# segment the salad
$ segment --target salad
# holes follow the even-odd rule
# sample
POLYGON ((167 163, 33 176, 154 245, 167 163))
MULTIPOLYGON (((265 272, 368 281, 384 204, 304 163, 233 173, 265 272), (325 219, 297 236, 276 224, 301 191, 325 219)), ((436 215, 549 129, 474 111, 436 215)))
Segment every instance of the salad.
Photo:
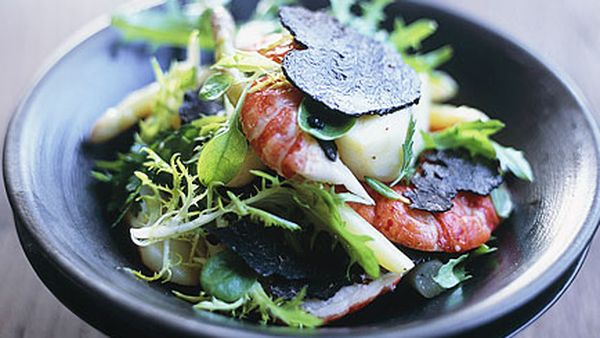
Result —
POLYGON ((186 60, 175 60, 164 70, 154 58, 151 63, 157 81, 130 94, 100 117, 90 134, 90 143, 109 143, 121 134, 133 135, 129 151, 98 161, 93 176, 111 191, 109 210, 118 225, 127 227, 132 243, 138 248, 144 270, 124 269, 143 281, 171 283, 174 295, 193 304, 193 308, 261 322, 308 328, 324 325, 359 310, 397 287, 412 288, 425 298, 432 298, 471 278, 464 265, 477 263, 477 257, 494 252, 492 232, 510 215, 514 205, 504 181, 507 174, 531 182, 534 175, 522 152, 491 140, 505 125, 476 108, 448 104, 460 89, 454 78, 437 68, 451 59, 453 52, 449 45, 426 53, 421 43, 436 32, 437 23, 424 18, 409 24, 398 18, 391 32, 380 28, 391 0, 331 0, 331 7, 317 12, 302 8, 290 0, 261 0, 250 20, 237 26, 224 1, 196 1, 187 2, 169 1, 163 8, 116 14, 112 22, 128 41, 142 40, 152 46, 188 47, 186 60))

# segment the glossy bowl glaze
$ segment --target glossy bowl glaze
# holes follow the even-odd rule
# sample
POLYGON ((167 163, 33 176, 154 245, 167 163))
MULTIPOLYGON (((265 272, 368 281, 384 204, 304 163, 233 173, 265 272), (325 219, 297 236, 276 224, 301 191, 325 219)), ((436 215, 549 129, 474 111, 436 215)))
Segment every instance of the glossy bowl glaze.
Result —
MULTIPOLYGON (((94 191, 90 173, 94 159, 115 149, 86 147, 85 140, 95 119, 108 107, 115 104, 129 92, 150 82, 153 78, 148 55, 133 47, 117 48, 119 37, 115 31, 102 25, 69 47, 46 71, 23 101, 10 126, 5 147, 4 173, 7 189, 24 249, 35 270, 52 292, 77 314, 105 332, 114 335, 143 334, 147 336, 225 336, 232 337, 280 335, 409 337, 458 335, 491 324, 528 304, 559 280, 583 253, 593 236, 599 220, 598 176, 599 144, 596 123, 578 95, 554 72, 520 46, 480 24, 444 9, 411 1, 391 5, 388 12, 410 20, 422 17, 435 18, 441 29, 429 46, 452 44, 455 49, 455 59, 445 67, 461 84, 461 92, 455 103, 475 106, 504 121, 508 126, 499 138, 502 143, 524 149, 533 167, 537 180, 532 184, 508 181, 517 206, 516 213, 496 232, 498 253, 489 257, 473 272, 474 278, 459 288, 431 301, 424 301, 403 290, 382 298, 364 310, 332 326, 310 331, 261 326, 208 313, 196 313, 188 304, 173 297, 168 286, 137 281, 119 267, 141 268, 136 255, 123 232, 112 228, 103 211, 105 200, 94 191)), ((247 14, 251 1, 237 1, 235 12, 247 14)), ((165 66, 170 56, 167 50, 159 58, 165 66)))

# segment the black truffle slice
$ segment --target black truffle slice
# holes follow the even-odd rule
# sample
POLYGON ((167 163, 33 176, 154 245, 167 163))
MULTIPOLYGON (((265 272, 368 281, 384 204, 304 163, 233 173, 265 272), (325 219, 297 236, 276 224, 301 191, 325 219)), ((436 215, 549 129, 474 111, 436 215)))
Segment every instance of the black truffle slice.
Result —
POLYGON ((306 297, 327 300, 337 293, 342 287, 357 283, 363 282, 364 271, 359 266, 355 265, 349 269, 349 258, 341 245, 337 245, 332 251, 333 242, 330 236, 320 232, 315 239, 306 242, 311 249, 309 252, 305 252, 305 259, 309 260, 314 267, 315 272, 309 279, 295 280, 291 280, 283 278, 274 278, 266 282, 272 294, 285 299, 292 299, 301 291, 306 288, 306 297))
POLYGON ((421 95, 420 90, 421 83, 416 72, 402 61, 402 57, 391 47, 384 43, 362 35, 340 24, 337 20, 322 12, 314 12, 298 7, 283 7, 280 12, 280 18, 283 25, 306 49, 290 51, 283 60, 283 71, 289 81, 306 94, 316 101, 335 111, 354 116, 373 114, 385 115, 409 107, 418 103, 421 95))
POLYGON ((210 229, 209 232, 217 237, 223 243, 236 253, 241 256, 249 266, 263 277, 269 277, 274 275, 278 275, 290 279, 299 279, 308 278, 312 273, 310 263, 304 259, 289 246, 285 242, 277 229, 272 228, 268 228, 244 218, 226 227, 210 229))
MULTIPOLYGON (((248 219, 243 218, 223 228, 209 227, 209 232, 242 258, 248 266, 260 275, 262 284, 269 286, 269 290, 277 297, 291 299, 306 286, 308 298, 328 299, 344 286, 352 284, 352 280, 348 276, 349 258, 341 246, 337 246, 332 250, 333 243, 330 236, 322 232, 313 240, 310 232, 294 233, 276 228, 266 228, 261 224, 257 224, 248 219)), ((363 271, 359 268, 354 267, 352 276, 359 275, 363 271)))
POLYGON ((412 201, 411 208, 431 212, 444 212, 450 210, 453 205, 452 201, 459 191, 470 192, 482 196, 486 196, 503 183, 503 176, 499 173, 497 163, 483 158, 471 158, 466 152, 458 151, 433 151, 425 154, 417 174, 413 177, 411 181, 415 188, 403 194, 412 201))
POLYGON ((294 37, 296 41, 309 48, 314 48, 331 49, 331 44, 342 39, 347 39, 349 34, 359 36, 361 35, 347 28, 340 23, 333 17, 324 12, 314 12, 301 7, 293 7, 285 6, 280 9, 279 17, 283 27, 289 31, 294 37))
POLYGON ((185 93, 184 96, 183 102, 179 110, 179 115, 183 124, 189 123, 203 116, 215 115, 224 110, 222 103, 218 101, 208 101, 202 100, 199 96, 199 90, 190 90, 185 93))

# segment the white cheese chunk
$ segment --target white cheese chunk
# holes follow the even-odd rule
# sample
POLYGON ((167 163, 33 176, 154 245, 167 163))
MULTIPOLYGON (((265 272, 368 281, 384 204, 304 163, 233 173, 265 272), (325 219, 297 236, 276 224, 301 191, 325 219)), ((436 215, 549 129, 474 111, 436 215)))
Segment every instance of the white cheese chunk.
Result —
POLYGON ((417 131, 414 138, 414 153, 417 154, 423 150, 423 141, 419 131, 429 131, 429 115, 431 103, 428 80, 426 76, 422 76, 422 96, 419 104, 415 106, 384 116, 366 116, 359 118, 354 128, 347 134, 336 141, 341 159, 350 169, 355 176, 362 180, 367 176, 386 182, 393 181, 398 175, 403 162, 402 149, 410 119, 411 113, 417 122, 417 131))

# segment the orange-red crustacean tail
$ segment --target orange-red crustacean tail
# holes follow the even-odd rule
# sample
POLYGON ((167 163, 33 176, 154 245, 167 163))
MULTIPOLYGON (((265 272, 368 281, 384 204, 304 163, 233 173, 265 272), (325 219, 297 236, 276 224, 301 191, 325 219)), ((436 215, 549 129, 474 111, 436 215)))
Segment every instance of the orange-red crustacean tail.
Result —
MULTIPOLYGON (((266 76, 256 81, 246 98, 240 116, 242 128, 253 149, 265 165, 275 170, 281 175, 289 179, 297 175, 313 181, 345 186, 349 191, 362 198, 367 203, 373 203, 372 199, 357 179, 339 158, 335 161, 329 160, 316 140, 311 136, 300 129, 297 122, 298 110, 303 99, 303 94, 288 82, 282 79, 265 85, 265 81, 272 81, 266 76)), ((277 62, 281 62, 285 53, 296 47, 293 41, 270 49, 259 52, 277 62)))

